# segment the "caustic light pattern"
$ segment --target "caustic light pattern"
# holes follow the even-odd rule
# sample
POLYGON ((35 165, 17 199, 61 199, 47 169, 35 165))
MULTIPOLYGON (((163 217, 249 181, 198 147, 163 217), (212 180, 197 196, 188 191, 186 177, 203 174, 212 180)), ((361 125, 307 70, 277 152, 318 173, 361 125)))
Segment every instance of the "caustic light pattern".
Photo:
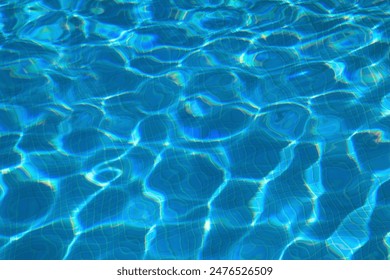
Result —
POLYGON ((1 0, 0 5, 0 259, 390 259, 390 60, 389 56, 390 26, 390 2, 385 0, 318 1, 296 0, 119 0, 79 1, 57 0, 1 0))

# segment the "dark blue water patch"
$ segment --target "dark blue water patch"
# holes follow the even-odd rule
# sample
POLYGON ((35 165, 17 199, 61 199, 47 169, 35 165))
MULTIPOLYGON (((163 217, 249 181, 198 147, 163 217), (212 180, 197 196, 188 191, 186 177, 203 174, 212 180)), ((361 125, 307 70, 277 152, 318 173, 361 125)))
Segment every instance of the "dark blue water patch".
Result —
POLYGON ((233 259, 261 260, 265 259, 272 260, 279 259, 282 253, 286 246, 290 241, 291 236, 288 231, 284 226, 280 225, 262 224, 263 225, 258 225, 250 229, 235 247, 232 251, 233 259))
POLYGON ((376 202, 377 205, 390 205, 390 180, 389 180, 380 185, 380 186, 377 191, 376 202))
POLYGON ((390 205, 386 204, 387 205, 380 205, 376 206, 371 216, 370 222, 369 223, 369 227, 371 234, 371 236, 379 237, 383 238, 390 230, 390 205))
POLYGON ((388 258, 388 248, 385 244, 383 238, 375 237, 373 237, 368 241, 358 250, 353 254, 352 259, 357 260, 387 260, 388 258))
POLYGON ((0 136, 0 153, 6 153, 10 151, 14 150, 15 147, 20 138, 20 135, 18 134, 8 134, 0 136))
POLYGON ((103 2, 85 1, 77 5, 78 13, 91 20, 95 20, 112 25, 120 26, 122 28, 130 28, 134 27, 136 23, 136 19, 133 13, 133 9, 135 5, 133 3, 113 2, 103 2))
POLYGON ((76 157, 55 151, 54 152, 45 154, 39 154, 41 155, 34 154, 29 156, 29 160, 31 161, 31 165, 35 168, 42 177, 49 178, 57 178, 70 175, 77 173, 81 166, 80 160, 76 157))
POLYGON ((92 128, 87 128, 79 130, 75 130, 70 133, 65 135, 62 140, 64 149, 70 153, 79 154, 84 154, 94 150, 98 149, 104 145, 104 143, 109 143, 113 141, 106 136, 106 135, 96 129, 92 128))
POLYGON ((0 79, 3 81, 0 85, 0 98, 3 100, 11 100, 12 96, 9 96, 4 93, 8 92, 12 92, 16 95, 20 94, 28 90, 40 88, 44 86, 47 82, 47 78, 42 76, 38 76, 36 77, 32 76, 22 77, 18 75, 17 70, 18 72, 17 65, 14 65, 14 67, 11 67, 7 70, 0 70, 0 79))
POLYGON ((51 208, 55 197, 54 190, 48 185, 38 182, 22 178, 18 171, 7 174, 3 176, 4 183, 7 188, 7 192, 0 206, 0 214, 3 219, 7 220, 11 223, 27 223, 39 219, 46 215, 51 208))
POLYGON ((158 141, 163 142, 168 139, 169 131, 171 131, 173 123, 171 119, 167 116, 161 115, 153 115, 143 120, 140 124, 138 128, 139 134, 140 134, 140 138, 142 142, 153 142, 158 141))
POLYGON ((258 132, 252 132, 243 137, 237 139, 231 143, 227 149, 227 153, 229 154, 231 172, 234 177, 240 177, 256 179, 261 179, 277 166, 280 161, 280 151, 289 144, 287 141, 277 141, 274 139, 258 132))
POLYGON ((1 251, 0 256, 1 259, 26 260, 57 260, 63 258, 69 245, 73 238, 72 223, 68 220, 61 220, 61 221, 53 223, 29 232, 19 239, 12 242, 1 251))
POLYGON ((130 63, 132 67, 137 69, 142 72, 146 74, 155 75, 166 73, 172 70, 173 66, 174 67, 178 65, 175 63, 170 63, 158 61, 158 60, 152 57, 148 58, 149 57, 141 57, 143 58, 138 58, 132 59, 130 63))
MULTIPOLYGON (((252 95, 254 91, 256 91, 260 85, 262 80, 254 73, 252 73, 245 71, 238 71, 233 73, 235 73, 235 74, 239 79, 243 89, 245 89, 246 90, 241 90, 241 95, 243 98, 243 100, 248 97, 252 95)), ((255 109, 251 106, 250 105, 251 109, 255 109)))
POLYGON ((360 174, 357 164, 351 158, 346 156, 344 157, 338 156, 340 157, 326 157, 322 158, 321 163, 321 172, 322 184, 327 192, 344 192, 354 184, 361 180, 356 180, 357 177, 358 179, 360 174))
POLYGON ((62 74, 56 73, 49 73, 51 74, 47 76, 50 78, 50 83, 53 87, 53 95, 55 95, 57 99, 61 101, 65 99, 66 101, 66 97, 71 94, 70 93, 74 86, 72 78, 62 74), (63 94, 66 93, 68 94, 63 94))
POLYGON ((230 252, 234 250, 235 246, 239 239, 245 235, 246 230, 242 228, 228 228, 223 224, 217 223, 213 223, 210 232, 208 233, 206 241, 203 246, 201 258, 204 259, 216 260, 217 259, 237 259, 238 257, 231 254, 230 252))
MULTIPOLYGON (((385 42, 389 42, 390 38, 390 30, 388 22, 389 22, 388 19, 387 20, 381 21, 379 25, 378 23, 378 31, 381 35, 382 33, 382 37, 385 42)), ((380 18, 382 20, 380 16, 377 18, 380 18)))
POLYGON ((370 173, 363 170, 359 169, 355 162, 348 155, 342 156, 335 156, 325 155, 321 162, 321 175, 322 185, 327 193, 330 195, 333 193, 338 195, 348 197, 348 202, 344 205, 353 204, 359 204, 366 200, 372 184, 372 177, 370 173))
POLYGON ((114 226, 111 225, 107 226, 103 226, 86 232, 79 236, 69 252, 67 259, 79 260, 88 259, 93 259, 97 260, 104 259, 122 259, 126 260, 142 259, 145 248, 145 236, 147 232, 147 229, 133 227, 121 224, 114 226))
POLYGON ((0 158, 1 162, 0 165, 0 169, 4 169, 18 166, 21 162, 22 160, 22 156, 17 152, 11 150, 9 151, 0 153, 0 158))
POLYGON ((42 0, 41 2, 46 6, 53 9, 58 9, 58 10, 62 8, 62 4, 60 0, 42 0))
POLYGON ((294 152, 294 158, 287 171, 290 171, 296 174, 302 173, 319 159, 319 153, 318 148, 314 145, 316 144, 306 143, 300 143, 295 147, 294 152))
POLYGON ((14 29, 14 28, 18 22, 17 13, 21 9, 14 3, 8 3, 10 4, 1 7, 0 11, 3 16, 1 16, 5 19, 3 22, 3 29, 2 27, 3 32, 8 33, 13 33, 14 29))
POLYGON ((382 140, 380 131, 379 133, 362 132, 356 134, 352 137, 352 141, 354 149, 357 154, 360 163, 367 170, 374 171, 378 171, 387 169, 390 165, 390 143, 382 140))
POLYGON ((152 3, 151 8, 151 12, 155 21, 174 21, 178 19, 177 17, 180 15, 180 10, 176 6, 171 4, 171 1, 167 0, 153 0, 152 3))

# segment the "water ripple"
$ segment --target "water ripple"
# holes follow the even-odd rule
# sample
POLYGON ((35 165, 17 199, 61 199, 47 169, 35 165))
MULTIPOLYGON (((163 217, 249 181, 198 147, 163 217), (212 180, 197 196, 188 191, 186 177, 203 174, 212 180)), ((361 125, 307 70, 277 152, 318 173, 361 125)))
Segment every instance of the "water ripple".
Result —
POLYGON ((115 1, 5 0, 0 6, 0 259, 388 259, 390 250, 390 125, 389 68, 389 1, 325 1, 179 0, 115 1))

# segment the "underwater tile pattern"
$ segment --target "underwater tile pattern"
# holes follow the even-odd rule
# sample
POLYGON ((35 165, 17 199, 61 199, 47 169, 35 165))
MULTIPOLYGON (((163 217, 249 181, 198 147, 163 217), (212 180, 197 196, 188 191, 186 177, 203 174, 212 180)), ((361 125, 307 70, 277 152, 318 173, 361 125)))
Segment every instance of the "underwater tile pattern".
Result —
POLYGON ((2 0, 0 4, 0 259, 390 259, 390 57, 390 2, 385 0, 324 0, 320 1, 294 0, 101 0, 97 1, 39 0, 2 0))

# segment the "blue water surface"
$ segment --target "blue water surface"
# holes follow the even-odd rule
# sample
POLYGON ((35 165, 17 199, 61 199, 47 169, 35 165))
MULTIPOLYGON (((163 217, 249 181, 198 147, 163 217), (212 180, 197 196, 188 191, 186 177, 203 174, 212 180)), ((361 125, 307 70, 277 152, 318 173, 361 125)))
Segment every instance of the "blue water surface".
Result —
POLYGON ((0 259, 390 259, 390 254, 390 2, 385 0, 277 0, 79 0, 0 0, 0 259))

